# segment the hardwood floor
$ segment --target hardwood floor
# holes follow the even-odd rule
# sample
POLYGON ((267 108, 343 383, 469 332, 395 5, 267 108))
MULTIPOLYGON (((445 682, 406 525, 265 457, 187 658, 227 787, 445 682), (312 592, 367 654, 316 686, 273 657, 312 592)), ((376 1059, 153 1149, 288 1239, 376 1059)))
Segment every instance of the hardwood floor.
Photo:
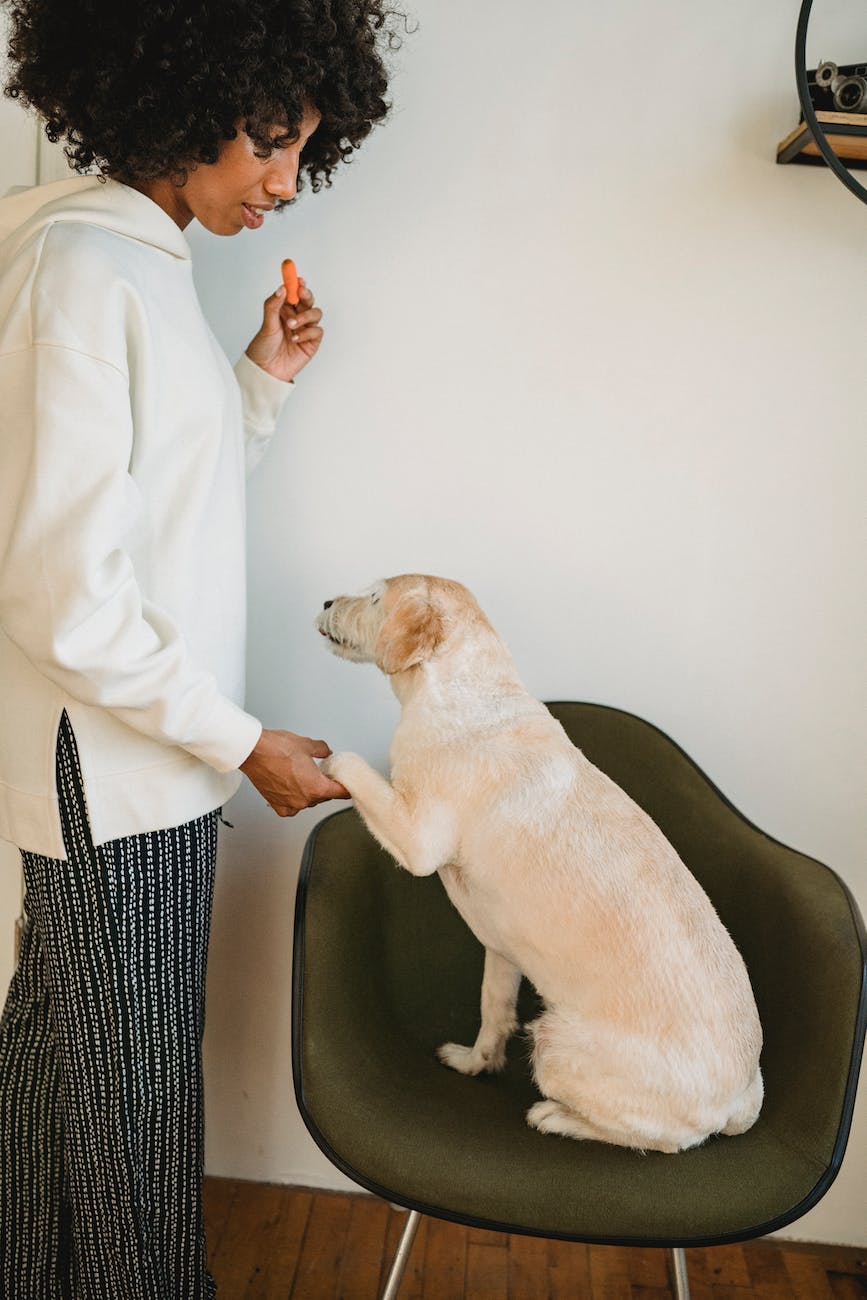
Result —
MULTIPOLYGON (((204 1186, 205 1220, 211 1265, 221 1300, 378 1300, 406 1216, 374 1197, 323 1192, 207 1177, 204 1186)), ((400 1300, 664 1300, 672 1295, 665 1250, 597 1247, 474 1230, 440 1220, 422 1219, 400 1292, 400 1300)), ((768 1239, 741 1245, 686 1251, 692 1300, 863 1300, 867 1295, 867 1250, 782 1243, 768 1239)))

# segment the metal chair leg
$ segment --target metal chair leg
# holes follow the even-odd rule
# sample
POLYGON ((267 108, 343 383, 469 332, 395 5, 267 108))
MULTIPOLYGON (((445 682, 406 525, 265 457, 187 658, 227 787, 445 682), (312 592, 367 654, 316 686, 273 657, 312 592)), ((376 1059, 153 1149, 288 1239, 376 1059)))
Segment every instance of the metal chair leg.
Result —
POLYGON ((670 1253, 672 1258, 674 1279, 674 1292, 675 1300, 690 1300, 690 1294, 688 1276, 685 1255, 683 1248, 672 1248, 670 1253))
POLYGON ((385 1288, 382 1293, 381 1300, 396 1300, 412 1246, 419 1224, 421 1216, 418 1211, 411 1211, 408 1215, 395 1255, 385 1288))

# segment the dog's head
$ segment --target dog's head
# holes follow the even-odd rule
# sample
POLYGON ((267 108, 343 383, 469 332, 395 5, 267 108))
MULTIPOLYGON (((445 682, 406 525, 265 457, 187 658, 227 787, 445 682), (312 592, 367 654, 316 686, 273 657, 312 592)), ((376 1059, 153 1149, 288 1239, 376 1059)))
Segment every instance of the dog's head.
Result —
POLYGON ((420 575, 402 575, 377 582, 356 596, 342 596, 326 602, 316 621, 317 628, 337 655, 358 662, 375 662, 382 671, 391 676, 409 670, 443 651, 457 628, 483 617, 472 594, 459 584, 446 579, 420 575))

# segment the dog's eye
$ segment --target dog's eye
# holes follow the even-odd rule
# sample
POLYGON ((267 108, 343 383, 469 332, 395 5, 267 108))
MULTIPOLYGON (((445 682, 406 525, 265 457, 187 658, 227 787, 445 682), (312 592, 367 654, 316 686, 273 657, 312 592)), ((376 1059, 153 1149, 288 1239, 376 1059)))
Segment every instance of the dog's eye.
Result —
POLYGON ((370 598, 371 603, 375 605, 379 603, 380 598, 378 594, 372 594, 370 598))

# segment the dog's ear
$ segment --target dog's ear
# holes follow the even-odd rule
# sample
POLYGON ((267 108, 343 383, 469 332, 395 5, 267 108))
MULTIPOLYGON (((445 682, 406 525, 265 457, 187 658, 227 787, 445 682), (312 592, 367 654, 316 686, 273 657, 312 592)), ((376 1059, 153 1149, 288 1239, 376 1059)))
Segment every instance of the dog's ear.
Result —
POLYGON ((385 674, 392 675, 404 671, 430 657, 443 638, 443 620, 439 612, 420 594, 410 593, 399 600, 382 625, 375 648, 375 662, 385 674))

